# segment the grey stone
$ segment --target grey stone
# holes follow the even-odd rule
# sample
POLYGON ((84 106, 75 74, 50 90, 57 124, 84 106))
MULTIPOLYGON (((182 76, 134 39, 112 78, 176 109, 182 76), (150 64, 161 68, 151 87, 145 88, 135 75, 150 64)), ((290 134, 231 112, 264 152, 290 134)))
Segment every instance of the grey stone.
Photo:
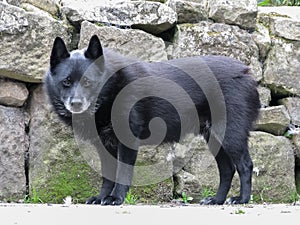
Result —
POLYGON ((99 26, 86 21, 84 21, 81 26, 81 31, 80 35, 79 48, 87 47, 92 34, 97 34, 103 46, 109 48, 113 49, 124 55, 134 57, 141 60, 148 61, 160 61, 167 60, 167 54, 165 50, 165 46, 163 40, 145 32, 140 30, 128 29, 120 29, 115 27, 99 26))
MULTIPOLYGON (((249 140, 249 151, 254 164, 253 177, 253 199, 257 202, 284 202, 289 201, 291 194, 295 192, 294 173, 294 168, 295 164, 294 157, 294 149, 288 138, 275 136, 262 132, 251 132, 251 136, 249 140)), ((217 191, 219 181, 217 165, 212 156, 207 149, 205 142, 201 138, 196 137, 195 141, 199 143, 196 149, 191 148, 194 153, 185 166, 180 172, 175 175, 175 191, 179 196, 184 191, 190 196, 194 197, 194 201, 199 201, 204 191, 213 193, 217 191)), ((236 173, 233 180, 230 192, 229 192, 228 196, 239 195, 239 179, 237 173, 236 173)))
POLYGON ((24 115, 21 109, 15 108, 0 106, 0 200, 7 201, 17 201, 24 198, 26 191, 25 163, 25 154, 28 148, 28 139, 26 135, 25 128, 25 120, 24 115))
POLYGON ((66 16, 72 23, 80 23, 85 20, 92 22, 98 22, 112 25, 128 27, 140 29, 153 34, 159 34, 173 27, 177 20, 177 16, 175 12, 170 8, 163 4, 157 2, 139 1, 128 1, 130 2, 123 1, 125 2, 99 3, 94 5, 88 4, 76 4, 78 5, 71 4, 67 6, 62 6, 62 11, 66 16))
POLYGON ((70 37, 68 33, 68 28, 61 23, 50 17, 35 13, 29 12, 17 7, 0 2, 0 41, 1 45, 0 60, 0 75, 2 76, 11 78, 28 82, 41 82, 45 73, 48 68, 48 63, 53 42, 56 36, 61 36, 68 44, 70 41, 70 37))
POLYGON ((0 78, 0 104, 8 106, 16 106, 18 107, 23 106, 28 97, 29 93, 27 89, 25 84, 17 82, 8 81, 2 80, 0 78))
POLYGON ((287 138, 279 136, 273 136, 273 135, 261 132, 252 132, 249 144, 250 154, 251 154, 254 165, 252 183, 253 181, 253 196, 254 200, 264 202, 289 202, 292 194, 296 192, 295 181, 295 159, 293 146, 287 138))
POLYGON ((259 23, 257 23, 255 32, 252 35, 253 38, 255 42, 259 48, 260 58, 264 61, 266 58, 271 47, 271 40, 268 27, 266 27, 263 25, 259 23))
POLYGON ((202 136, 195 136, 190 135, 181 143, 175 144, 175 155, 174 166, 179 172, 175 174, 174 178, 175 180, 175 192, 177 195, 181 195, 183 191, 187 193, 187 195, 193 197, 195 202, 199 202, 201 195, 205 189, 209 189, 217 192, 219 178, 218 173, 217 166, 213 156, 209 151, 206 143, 202 136))
POLYGON ((300 21, 300 14, 299 7, 284 6, 280 6, 278 7, 258 7, 259 14, 264 14, 272 16, 276 16, 285 17, 291 18, 291 19, 300 21))
POLYGON ((263 108, 261 108, 259 118, 256 123, 256 126, 255 124, 257 130, 263 131, 276 135, 283 135, 287 128, 290 123, 290 117, 285 107, 285 106, 280 105, 282 106, 278 106, 263 108))
POLYGON ((248 65, 252 68, 256 80, 260 80, 262 77, 262 70, 258 60, 259 56, 259 50, 253 39, 249 33, 237 27, 219 23, 214 23, 202 21, 202 22, 195 24, 182 24, 178 25, 178 33, 172 49, 170 46, 168 50, 169 58, 178 58, 197 55, 222 55, 235 58, 248 65))
POLYGON ((164 144, 160 146, 141 146, 139 149, 137 160, 135 164, 133 180, 131 189, 133 190, 133 193, 137 193, 140 198, 139 202, 149 203, 170 202, 173 198, 173 189, 174 185, 173 178, 173 160, 172 147, 168 144, 164 144))
POLYGON ((273 45, 264 64, 264 68, 265 66, 263 83, 271 89, 273 93, 279 96, 286 95, 300 94, 299 72, 300 64, 300 41, 291 42, 287 42, 281 39, 273 38, 273 45))
POLYGON ((280 100, 279 103, 284 105, 287 109, 291 119, 291 123, 295 125, 300 126, 300 98, 296 98, 288 97, 290 98, 285 98, 280 100))
POLYGON ((237 25, 244 29, 250 30, 254 30, 256 25, 256 19, 258 11, 257 4, 257 0, 245 0, 241 1, 229 0, 212 0, 208 1, 209 13, 209 17, 215 21, 233 25, 237 25))
POLYGON ((269 104, 271 100, 271 93, 270 89, 266 88, 267 87, 258 86, 258 91, 260 98, 260 100, 262 107, 266 107, 270 105, 269 104))
POLYGON ((300 41, 300 19, 299 21, 287 18, 273 17, 271 17, 270 22, 270 27, 271 33, 277 36, 282 37, 287 39, 292 40, 300 41))
POLYGON ((196 23, 203 20, 207 20, 208 18, 208 13, 207 2, 206 0, 197 2, 188 0, 169 0, 166 4, 170 7, 177 13, 178 19, 177 23, 196 23))
POLYGON ((173 167, 173 160, 172 147, 168 144, 164 144, 159 146, 141 146, 139 149, 138 156, 135 168, 134 175, 133 185, 139 186, 159 183, 171 177, 172 177, 173 167))
POLYGON ((56 16, 58 12, 59 5, 58 4, 58 0, 20 0, 20 3, 30 4, 38 8, 51 14, 52 15, 56 16))

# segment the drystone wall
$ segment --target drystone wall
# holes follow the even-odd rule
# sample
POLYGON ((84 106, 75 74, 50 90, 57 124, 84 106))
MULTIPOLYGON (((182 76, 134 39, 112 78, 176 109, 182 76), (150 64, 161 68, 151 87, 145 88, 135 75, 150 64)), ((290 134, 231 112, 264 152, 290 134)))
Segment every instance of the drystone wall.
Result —
MULTIPOLYGON (((70 50, 85 47, 93 33, 98 35, 104 47, 109 47, 125 55, 129 55, 145 61, 160 61, 195 55, 223 55, 236 58, 250 66, 259 85, 259 91, 262 104, 260 116, 250 137, 249 148, 254 163, 253 178, 253 202, 290 202, 300 189, 300 29, 300 7, 270 8, 257 8, 257 0, 163 0, 141 1, 119 0, 0 0, 0 201, 20 201, 28 194, 35 201, 59 203, 67 196, 72 196, 74 202, 84 202, 87 197, 97 194, 100 181, 99 161, 95 148, 75 139, 71 129, 62 124, 53 112, 44 93, 42 82, 48 66, 51 48, 55 37, 60 36, 65 40, 70 50)), ((204 195, 216 191, 218 184, 218 172, 213 158, 208 151, 205 143, 201 137, 189 136, 180 143, 163 145, 156 148, 150 146, 142 147, 139 153, 132 192, 138 196, 140 202, 153 203, 170 201, 185 192, 197 202, 204 195)), ((232 185, 231 194, 237 193, 239 187, 237 176, 232 185)))

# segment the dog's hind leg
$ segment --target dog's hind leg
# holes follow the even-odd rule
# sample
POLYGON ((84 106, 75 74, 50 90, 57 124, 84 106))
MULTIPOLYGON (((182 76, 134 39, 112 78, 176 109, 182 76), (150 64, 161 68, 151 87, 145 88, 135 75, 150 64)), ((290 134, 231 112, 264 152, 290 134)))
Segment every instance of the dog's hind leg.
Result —
POLYGON ((231 158, 226 153, 222 147, 214 159, 216 159, 219 171, 220 181, 218 190, 216 196, 213 196, 207 197, 200 201, 200 204, 207 205, 219 204, 223 204, 225 200, 231 185, 232 179, 235 172, 235 167, 233 163, 231 158))
POLYGON ((253 164, 248 151, 247 144, 246 142, 244 146, 242 147, 246 148, 246 150, 242 150, 243 154, 239 155, 234 154, 232 157, 233 161, 236 166, 240 179, 240 196, 234 197, 229 198, 226 202, 228 204, 241 204, 248 203, 250 199, 251 195, 252 180, 252 176, 253 164))

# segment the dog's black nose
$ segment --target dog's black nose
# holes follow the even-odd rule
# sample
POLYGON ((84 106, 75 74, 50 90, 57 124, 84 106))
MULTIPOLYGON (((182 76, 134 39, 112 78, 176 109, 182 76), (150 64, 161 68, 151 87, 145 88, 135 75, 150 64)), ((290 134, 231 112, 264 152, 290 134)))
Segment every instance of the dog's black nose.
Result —
POLYGON ((76 109, 81 109, 81 108, 83 104, 81 100, 79 99, 72 99, 71 102, 71 106, 76 109))

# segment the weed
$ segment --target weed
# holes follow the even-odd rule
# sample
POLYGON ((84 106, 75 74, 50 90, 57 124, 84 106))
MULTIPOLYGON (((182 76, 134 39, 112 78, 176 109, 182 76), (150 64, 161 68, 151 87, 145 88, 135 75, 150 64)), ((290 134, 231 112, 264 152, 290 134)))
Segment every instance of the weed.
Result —
POLYGON ((182 192, 181 198, 178 199, 183 202, 185 204, 186 204, 190 203, 193 199, 193 197, 187 196, 186 192, 182 192))
POLYGON ((265 201, 264 197, 265 193, 266 192, 271 190, 271 186, 265 185, 267 186, 264 186, 260 193, 260 201, 263 202, 265 201))
POLYGON ((24 198, 24 203, 31 203, 35 204, 40 203, 44 203, 42 199, 38 196, 37 192, 34 188, 32 191, 32 194, 30 195, 26 195, 24 198))
POLYGON ((207 197, 214 196, 217 194, 212 190, 206 187, 205 187, 202 192, 201 197, 201 199, 203 199, 207 197))
POLYGON ((290 200, 292 203, 295 203, 299 201, 300 199, 300 195, 296 192, 298 191, 295 191, 291 193, 290 200))
POLYGON ((127 193, 126 197, 125 198, 125 203, 131 205, 135 205, 137 203, 138 197, 138 196, 132 193, 130 189, 127 193))
POLYGON ((241 209, 236 209, 238 210, 235 210, 234 214, 239 214, 237 215, 245 214, 245 211, 241 209))
POLYGON ((300 0, 263 0, 258 3, 258 6, 300 6, 300 0))

